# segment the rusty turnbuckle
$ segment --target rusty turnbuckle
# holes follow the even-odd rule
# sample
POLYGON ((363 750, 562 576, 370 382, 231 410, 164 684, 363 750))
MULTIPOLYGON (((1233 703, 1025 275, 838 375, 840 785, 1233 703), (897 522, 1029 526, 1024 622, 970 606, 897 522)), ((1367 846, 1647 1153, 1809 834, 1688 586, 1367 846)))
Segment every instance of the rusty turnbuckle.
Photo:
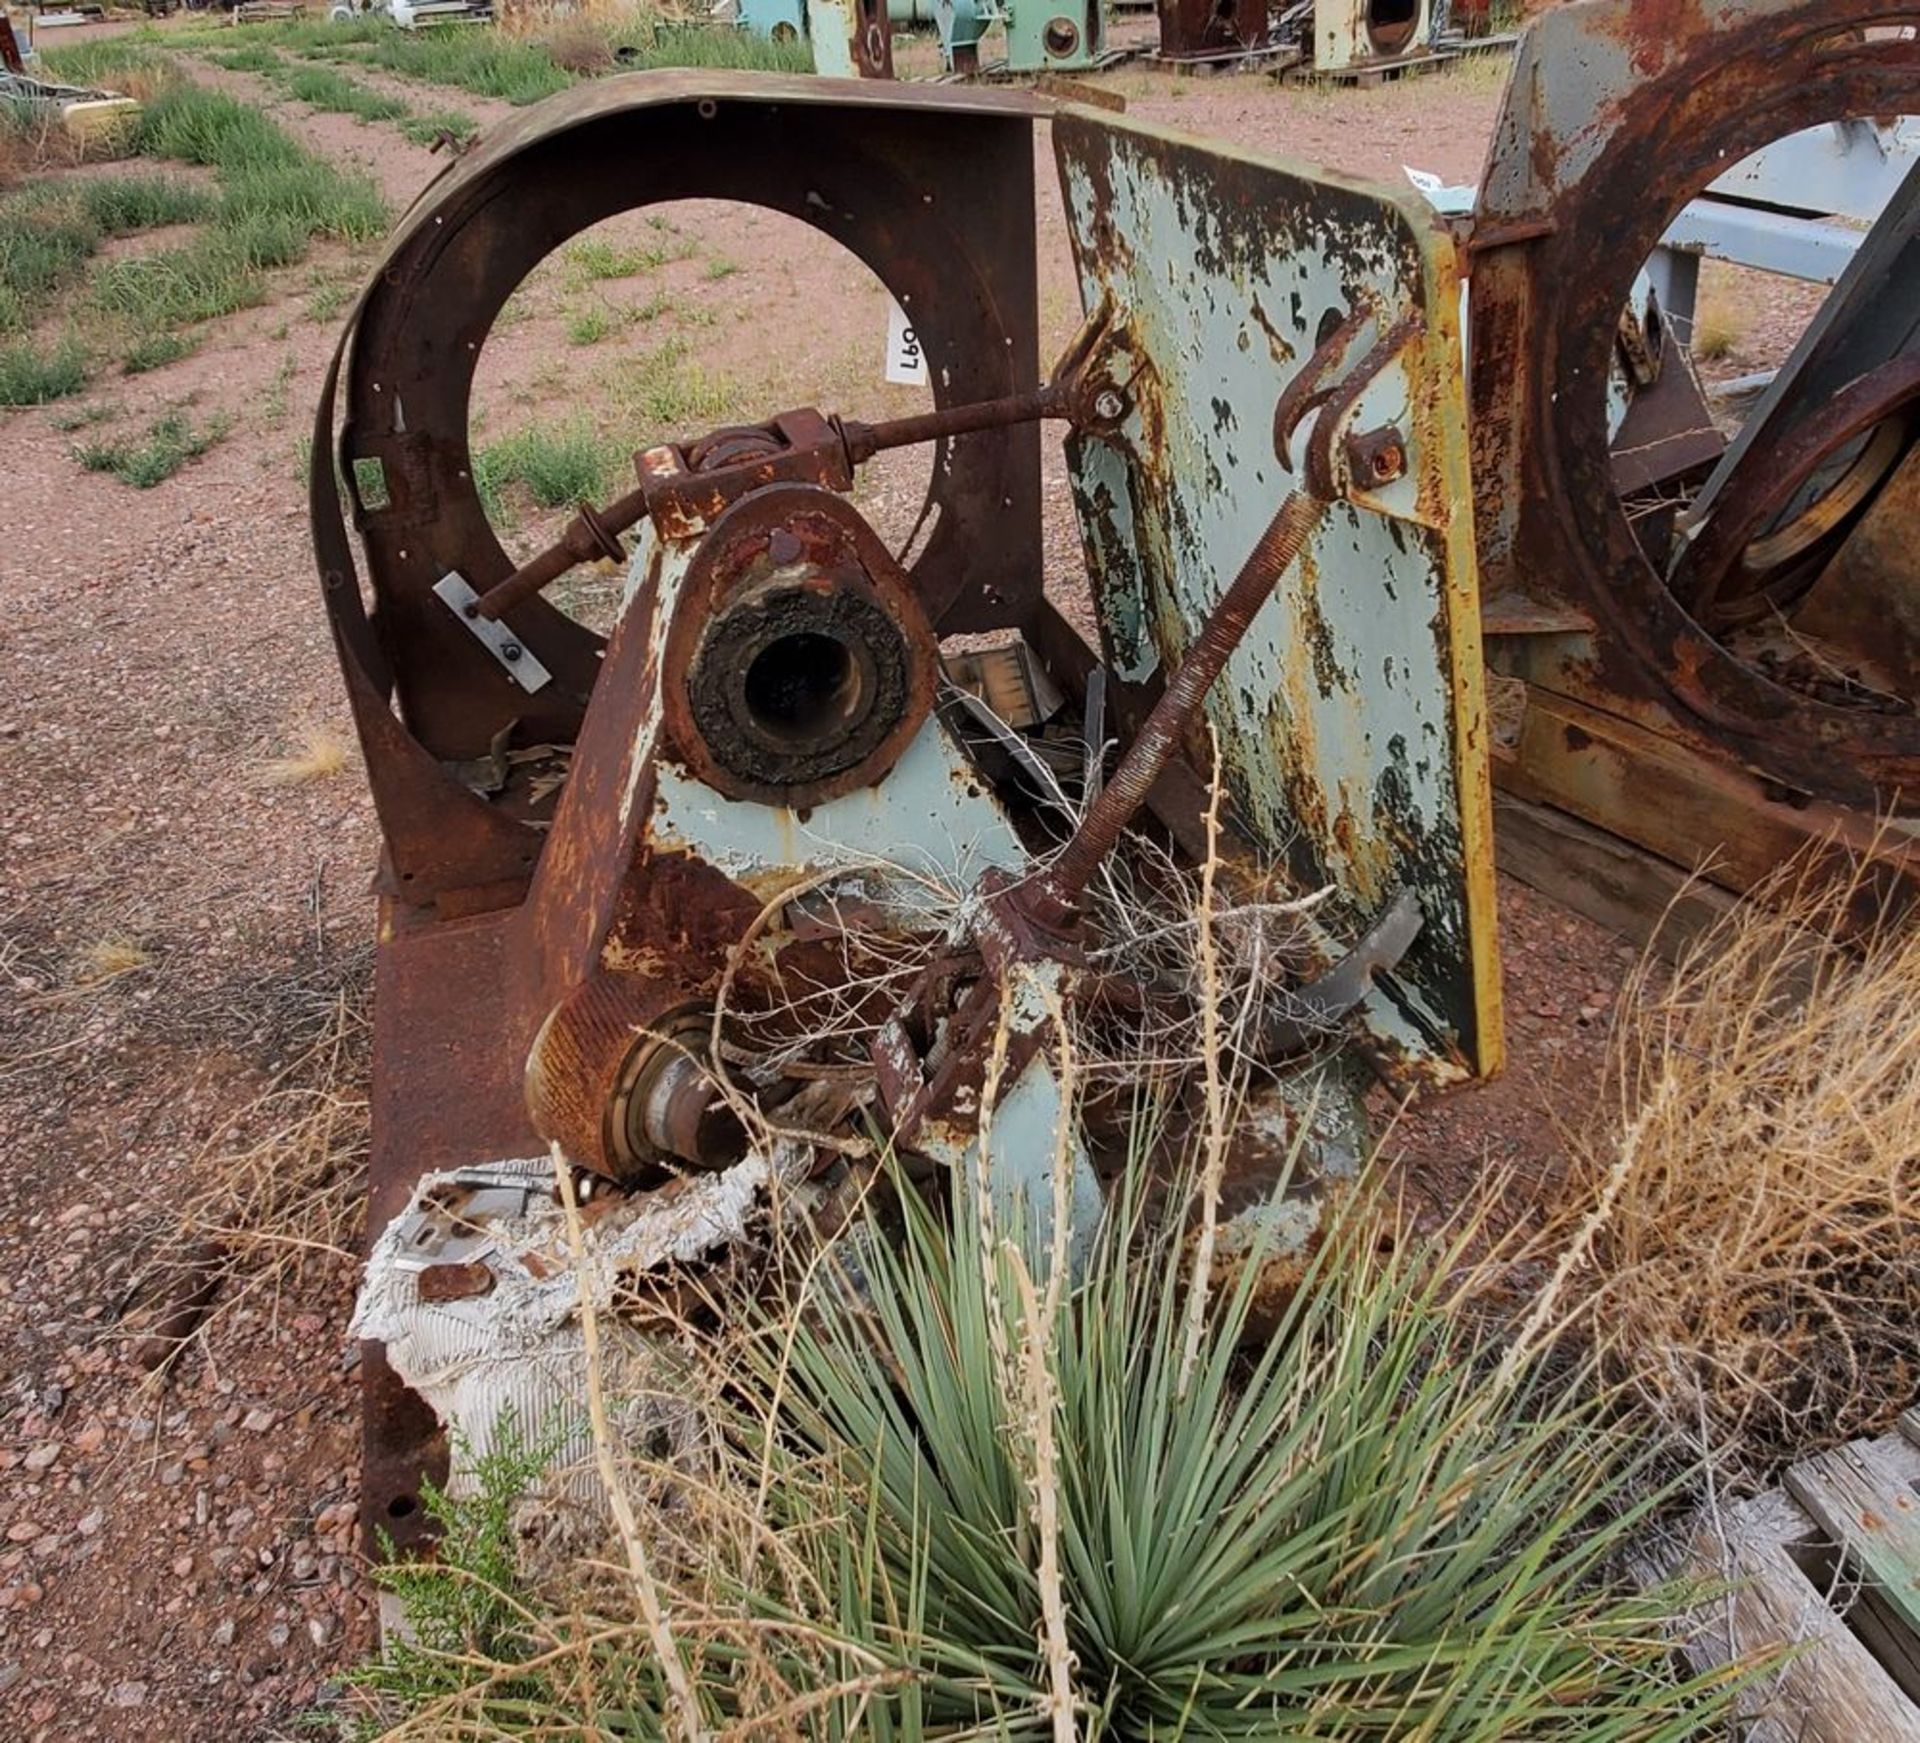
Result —
POLYGON ((472 610, 493 621, 543 590, 581 562, 625 557, 617 535, 650 515, 678 536, 696 532, 725 506, 751 490, 782 482, 806 482, 843 490, 850 486, 854 469, 882 452, 1045 419, 1071 417, 1069 396, 1056 379, 1034 391, 873 423, 855 421, 808 408, 781 414, 765 425, 728 427, 686 444, 652 448, 635 456, 641 484, 601 508, 583 504, 555 542, 480 596, 472 610))

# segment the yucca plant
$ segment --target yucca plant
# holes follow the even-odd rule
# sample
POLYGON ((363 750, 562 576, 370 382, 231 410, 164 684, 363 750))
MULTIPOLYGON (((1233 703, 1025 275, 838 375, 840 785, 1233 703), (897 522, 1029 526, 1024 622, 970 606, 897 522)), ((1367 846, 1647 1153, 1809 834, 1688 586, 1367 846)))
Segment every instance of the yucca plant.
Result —
POLYGON ((1364 1216, 1334 1234, 1310 1264, 1275 1335, 1247 1348, 1258 1263, 1218 1296, 1182 1378, 1188 1278, 1182 1244, 1117 1216, 1078 1287, 1059 1293, 1050 1318, 1031 1283, 1037 1256, 1002 1241, 990 1261, 974 1218, 939 1219, 909 1196, 901 1243, 866 1242, 863 1290, 822 1290, 806 1317, 760 1344, 750 1370, 772 1517, 815 1553, 808 1565, 850 1641, 910 1681, 862 1699, 872 1736, 1643 1738, 1688 1736, 1708 1722, 1719 1697, 1673 1678, 1661 1625, 1675 1594, 1635 1595, 1609 1580, 1610 1564, 1650 1505, 1637 1463, 1579 1383, 1549 1393, 1512 1362, 1496 1366, 1445 1307, 1446 1254, 1376 1246, 1364 1216), (822 1504, 852 1506, 836 1543, 822 1504), (1018 1352, 1045 1352, 1044 1378, 1018 1352), (1065 1624, 1048 1647, 1048 1606, 1065 1624))
POLYGON ((590 1718, 594 1734, 614 1737, 1679 1739, 1718 1724, 1729 1690, 1675 1672, 1666 1621, 1685 1605, 1676 1591, 1637 1593, 1613 1578, 1612 1562, 1655 1501, 1633 1454, 1579 1378, 1547 1390, 1524 1360, 1493 1361, 1447 1305, 1448 1253, 1388 1243, 1356 1212, 1311 1259, 1276 1332, 1251 1340, 1258 1258, 1215 1292, 1189 1355, 1187 1244, 1120 1208, 1072 1285, 1047 1283, 1053 1258, 899 1186, 897 1214, 855 1230, 782 1309, 748 1308, 709 1403, 725 1456, 694 1484, 647 1554, 682 1675, 676 1695, 624 1582, 605 1571, 517 1603, 506 1636, 465 1642, 460 1675, 411 1707, 404 1735, 437 1736, 451 1723, 511 1736, 590 1718))

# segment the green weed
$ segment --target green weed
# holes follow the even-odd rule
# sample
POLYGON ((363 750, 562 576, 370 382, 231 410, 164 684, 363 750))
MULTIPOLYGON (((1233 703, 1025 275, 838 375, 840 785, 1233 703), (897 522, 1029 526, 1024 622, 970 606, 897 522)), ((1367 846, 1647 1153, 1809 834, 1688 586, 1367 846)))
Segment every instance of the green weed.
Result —
POLYGON ((574 242, 566 248, 563 257, 571 274, 581 281, 594 282, 631 277, 657 268, 675 255, 665 247, 619 247, 603 237, 590 236, 574 242))
POLYGON ((491 519, 512 519, 507 492, 518 486, 541 508, 560 508, 604 497, 626 463, 628 450, 593 430, 582 420, 557 428, 529 426, 480 448, 474 455, 474 482, 491 519))
POLYGON ((292 68, 280 82, 290 96, 317 109, 354 115, 364 122, 397 120, 410 114, 408 105, 398 99, 365 86, 330 68, 318 66, 292 68))
POLYGON ((137 321, 148 330, 179 326, 227 315, 263 302, 267 291, 257 266, 282 262, 257 261, 250 244, 266 245, 273 240, 264 228, 243 239, 214 235, 145 256, 105 263, 92 275, 91 302, 101 311, 137 321))
POLYGON ((196 336, 164 331, 142 333, 130 342, 123 352, 121 362, 122 373, 129 375, 145 373, 183 359, 198 350, 201 340, 196 336))
POLYGON ((0 332, 24 330, 50 298, 74 279, 107 236, 128 235, 143 229, 200 220, 212 210, 212 200, 203 190, 169 177, 124 175, 66 184, 39 183, 0 199, 0 332))
POLYGON ((50 416, 53 427, 64 434, 117 418, 120 409, 109 401, 93 401, 50 416))
POLYGON ((214 200, 205 190, 175 177, 163 175, 119 175, 80 182, 73 191, 87 217, 106 235, 126 235, 147 229, 205 221, 214 211, 214 200))
POLYGON ((15 407, 43 404, 82 392, 88 380, 88 362, 84 347, 70 335, 49 348, 26 339, 0 347, 0 406, 15 407))
POLYGON ((472 1493, 455 1502, 429 1481, 421 1486, 422 1506, 441 1531, 432 1564, 391 1557, 376 1566, 376 1584, 399 1598, 410 1626, 354 1679, 373 1691, 415 1705, 460 1692, 466 1673, 454 1667, 472 1662, 475 1655, 513 1652, 523 1609, 514 1599, 518 1542, 515 1517, 521 1496, 536 1482, 547 1460, 528 1443, 510 1411, 495 1428, 488 1451, 472 1458, 472 1493))
POLYGON ((102 231, 75 200, 44 184, 28 188, 0 200, 0 287, 8 294, 0 307, 0 331, 19 331, 30 323, 42 303, 74 276, 103 239, 102 231))
POLYGON ((308 319, 316 323, 325 323, 334 319, 353 297, 351 285, 341 281, 322 281, 308 295, 305 312, 308 319))
POLYGON ((616 377, 611 388, 623 415, 647 437, 687 432, 691 426, 724 420, 735 410, 735 390, 731 383, 689 359, 689 348, 684 340, 671 338, 616 377))
POLYGON ((404 76, 426 83, 457 87, 517 105, 531 104, 566 88, 574 81, 537 44, 501 35, 493 30, 390 31, 372 41, 369 61, 404 76))
POLYGON ((457 145, 463 145, 479 134, 478 124, 469 116, 459 111, 447 109, 436 109, 412 114, 400 122, 400 131, 410 142, 423 147, 432 146, 445 138, 457 145))
POLYGON ((576 346, 586 346, 598 343, 615 331, 618 323, 615 313, 604 304, 597 304, 575 311, 568 316, 565 329, 568 340, 576 346))
POLYGON ((733 275, 741 270, 736 262, 721 256, 714 256, 708 260, 703 270, 703 278, 711 282, 717 282, 733 275))
POLYGON ((221 416, 197 426, 182 412, 176 411, 158 419, 139 440, 106 440, 85 444, 75 450, 76 457, 87 470, 109 473, 132 488, 153 488, 175 474, 180 468, 216 445, 231 428, 231 420, 221 416))
POLYGON ((262 43, 250 42, 229 50, 204 50, 207 59, 226 70, 271 75, 283 69, 286 64, 282 57, 262 43))
POLYGON ((288 354, 276 371, 262 400, 262 411, 268 422, 275 424, 283 422, 287 414, 291 384, 297 369, 297 363, 293 354, 288 354))

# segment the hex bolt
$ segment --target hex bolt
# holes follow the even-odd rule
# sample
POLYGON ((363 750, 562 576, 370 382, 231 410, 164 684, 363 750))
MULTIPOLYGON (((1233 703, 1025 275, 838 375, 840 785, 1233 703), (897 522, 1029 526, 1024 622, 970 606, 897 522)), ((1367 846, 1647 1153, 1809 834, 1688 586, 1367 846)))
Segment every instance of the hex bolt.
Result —
POLYGON ((1370 431, 1349 434, 1344 441, 1348 459, 1357 480, 1364 486, 1386 484, 1404 476, 1407 466, 1405 439, 1398 427, 1390 424, 1370 431))
POLYGON ((1096 393, 1093 400, 1093 410, 1097 418, 1104 422, 1116 422, 1124 416, 1127 408, 1125 398, 1116 388, 1105 388, 1096 393))
POLYGON ((500 649, 501 658, 508 662, 514 662, 522 657, 522 647, 516 642, 504 642, 500 649))

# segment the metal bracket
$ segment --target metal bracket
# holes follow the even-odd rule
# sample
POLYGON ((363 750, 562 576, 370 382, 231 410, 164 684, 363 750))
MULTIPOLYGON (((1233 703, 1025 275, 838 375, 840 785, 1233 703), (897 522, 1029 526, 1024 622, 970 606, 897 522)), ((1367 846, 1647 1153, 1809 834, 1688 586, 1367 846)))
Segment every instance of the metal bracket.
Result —
POLYGON ((479 609, 479 595, 458 571, 446 573, 432 590, 436 594, 522 689, 533 694, 551 682, 551 674, 506 624, 483 616, 479 609))
POLYGON ((1289 995, 1287 1011, 1277 1016, 1262 1038, 1272 1057, 1300 1051, 1328 1035, 1358 1007, 1372 989, 1375 975, 1395 968, 1424 927, 1424 914, 1414 891, 1403 890, 1346 955, 1326 974, 1289 995))

